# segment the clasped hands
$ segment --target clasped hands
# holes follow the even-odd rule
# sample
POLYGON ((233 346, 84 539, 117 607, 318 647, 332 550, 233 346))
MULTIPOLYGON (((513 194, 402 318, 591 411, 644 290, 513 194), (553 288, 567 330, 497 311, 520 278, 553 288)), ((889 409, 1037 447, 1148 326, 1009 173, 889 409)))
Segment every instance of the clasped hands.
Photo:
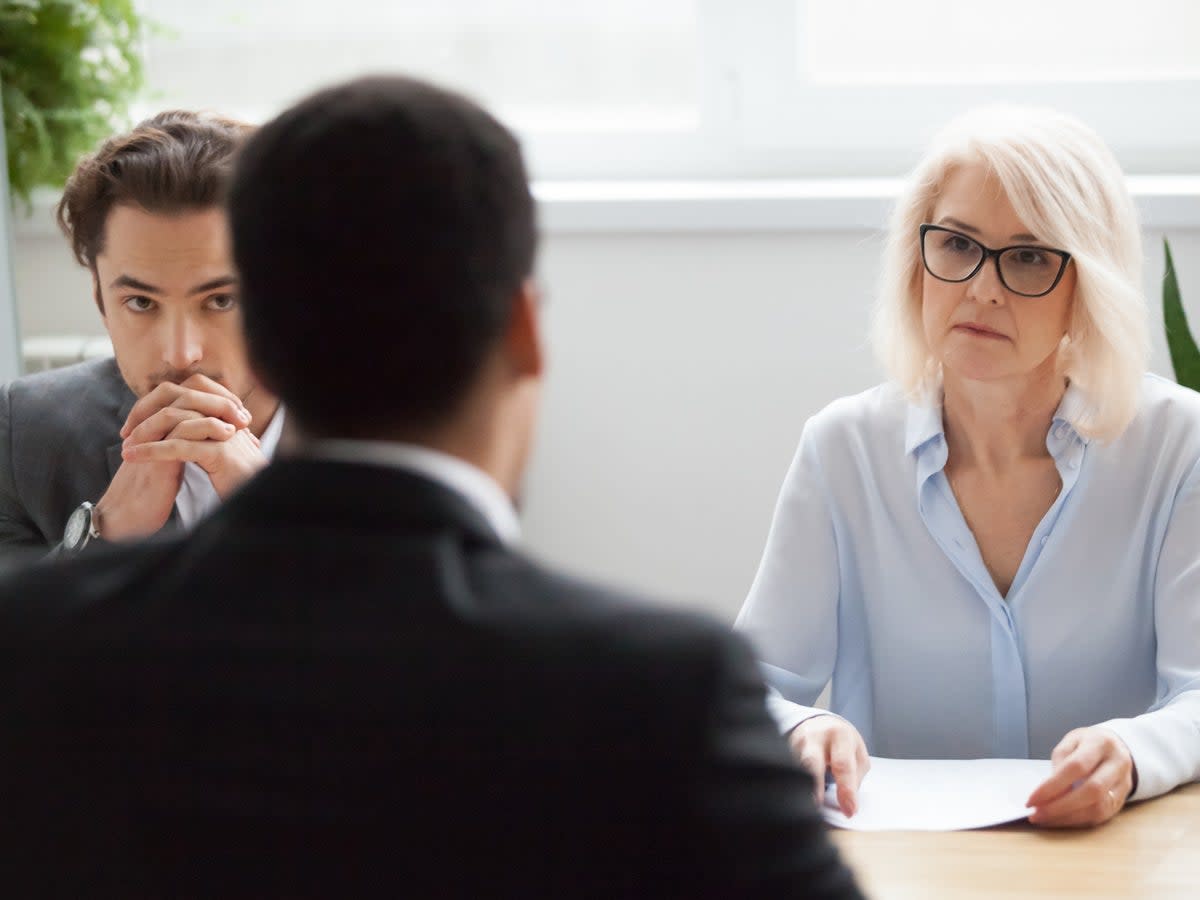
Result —
POLYGON ((208 473, 218 497, 224 498, 267 463, 258 438, 250 431, 251 415, 237 395, 206 375, 194 374, 181 383, 162 382, 134 404, 119 434, 123 440, 122 463, 105 494, 96 504, 101 534, 107 541, 149 535, 159 530, 169 518, 182 479, 184 463, 195 462, 208 473))
MULTIPOLYGON (((1071 730, 1056 746, 1051 757, 1052 773, 1028 798, 1026 805, 1034 809, 1028 818, 1031 823, 1048 827, 1094 826, 1108 821, 1123 807, 1133 787, 1134 764, 1128 748, 1114 732, 1099 726, 1071 730)), ((805 720, 787 736, 793 754, 815 779, 817 805, 823 805, 826 771, 830 773, 836 785, 838 804, 845 816, 853 816, 857 810, 859 786, 871 765, 865 743, 853 725, 839 716, 822 714, 805 720)))

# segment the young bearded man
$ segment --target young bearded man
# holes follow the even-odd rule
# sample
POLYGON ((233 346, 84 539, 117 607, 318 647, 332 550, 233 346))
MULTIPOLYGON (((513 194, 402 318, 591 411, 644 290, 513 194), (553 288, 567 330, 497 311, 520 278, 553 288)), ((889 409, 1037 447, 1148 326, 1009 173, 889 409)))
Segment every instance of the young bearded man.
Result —
POLYGON ((239 159, 229 203, 247 336, 255 371, 286 402, 294 446, 188 534, 100 552, 53 567, 34 567, 0 585, 0 871, 16 896, 31 872, 57 895, 356 897, 860 897, 825 833, 809 776, 796 766, 765 707, 765 691, 748 647, 719 623, 680 611, 667 611, 555 572, 521 554, 514 505, 530 450, 543 369, 539 303, 532 279, 536 240, 534 210, 519 146, 502 124, 464 98, 407 78, 375 78, 329 89, 286 111, 252 138, 239 159))
POLYGON ((246 125, 219 117, 178 111, 163 113, 108 141, 78 164, 59 203, 58 218, 77 259, 92 275, 94 297, 116 357, 21 378, 0 389, 0 561, 9 564, 40 556, 78 553, 90 544, 144 537, 172 523, 190 527, 264 464, 273 451, 283 423, 277 399, 257 382, 248 364, 240 323, 241 315, 223 200, 233 156, 252 130, 246 125))

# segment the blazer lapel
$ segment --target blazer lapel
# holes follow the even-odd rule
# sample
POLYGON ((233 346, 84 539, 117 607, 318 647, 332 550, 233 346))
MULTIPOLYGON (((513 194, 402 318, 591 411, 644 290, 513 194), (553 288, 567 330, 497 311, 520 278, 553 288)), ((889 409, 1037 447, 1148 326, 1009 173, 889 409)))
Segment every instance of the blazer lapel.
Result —
POLYGON ((108 477, 110 484, 122 462, 121 452, 123 443, 119 442, 107 448, 108 477))
MULTIPOLYGON (((118 441, 107 448, 108 476, 110 484, 122 462, 121 452, 124 441, 119 437, 119 430, 124 424, 135 402, 136 398, 132 392, 125 388, 126 397, 122 402, 118 410, 118 441)), ((126 387, 122 381, 122 387, 126 387)))

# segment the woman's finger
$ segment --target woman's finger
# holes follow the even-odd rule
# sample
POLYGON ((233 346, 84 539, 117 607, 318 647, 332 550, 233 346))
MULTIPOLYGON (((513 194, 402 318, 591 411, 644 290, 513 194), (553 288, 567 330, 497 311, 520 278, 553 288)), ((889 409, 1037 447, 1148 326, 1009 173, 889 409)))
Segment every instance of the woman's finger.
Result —
POLYGON ((830 755, 829 767, 837 787, 838 803, 843 813, 850 818, 857 810, 857 792, 862 776, 858 763, 855 736, 844 729, 834 733, 830 755))
POLYGON ((1029 817, 1032 823, 1042 825, 1095 824, 1106 821, 1122 808, 1131 784, 1127 762, 1115 756, 1108 756, 1089 777, 1077 785, 1065 795, 1038 809, 1029 817))
POLYGON ((1092 774, 1100 764, 1104 755, 1099 741, 1084 737, 1075 741, 1073 748, 1066 755, 1058 754, 1058 747, 1052 757, 1053 769, 1051 776, 1035 789, 1026 802, 1026 806, 1035 808, 1045 806, 1068 793, 1076 783, 1082 782, 1092 774))

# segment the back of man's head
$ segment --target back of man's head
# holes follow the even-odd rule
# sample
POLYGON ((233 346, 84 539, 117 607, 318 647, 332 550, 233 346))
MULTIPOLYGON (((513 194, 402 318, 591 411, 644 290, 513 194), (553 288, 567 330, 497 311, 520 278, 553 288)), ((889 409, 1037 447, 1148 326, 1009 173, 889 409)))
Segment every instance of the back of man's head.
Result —
POLYGON ((453 414, 509 321, 516 298, 532 270, 536 244, 534 208, 518 142, 504 126, 467 98, 406 77, 374 77, 327 89, 309 97, 263 127, 247 145, 236 167, 229 207, 250 354, 262 377, 281 397, 303 431, 317 437, 369 437, 435 426, 453 414))

